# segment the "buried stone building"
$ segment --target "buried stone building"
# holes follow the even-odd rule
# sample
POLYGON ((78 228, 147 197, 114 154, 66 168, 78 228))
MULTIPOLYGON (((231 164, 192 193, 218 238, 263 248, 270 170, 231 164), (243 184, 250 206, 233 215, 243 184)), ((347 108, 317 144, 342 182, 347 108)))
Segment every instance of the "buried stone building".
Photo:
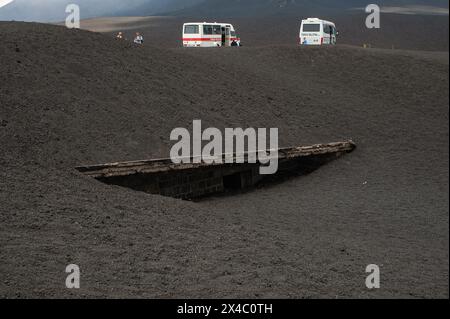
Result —
POLYGON ((341 142, 298 147, 284 148, 278 150, 277 160, 279 165, 277 173, 272 175, 261 175, 260 168, 263 164, 259 162, 254 163, 248 162, 249 154, 247 153, 240 155, 234 154, 234 162, 230 164, 223 161, 219 163, 182 163, 176 164, 170 159, 157 159, 76 167, 78 171, 107 184, 117 185, 148 193, 189 200, 194 200, 210 195, 227 192, 233 192, 252 188, 258 185, 279 182, 291 176, 300 176, 310 173, 326 163, 354 150, 356 146, 352 141, 341 142))

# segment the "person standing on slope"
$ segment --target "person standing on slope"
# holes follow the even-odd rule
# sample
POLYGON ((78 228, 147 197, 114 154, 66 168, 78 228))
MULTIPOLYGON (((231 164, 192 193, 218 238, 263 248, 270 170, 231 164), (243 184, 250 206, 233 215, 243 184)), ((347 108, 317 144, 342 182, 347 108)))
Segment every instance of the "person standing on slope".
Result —
POLYGON ((134 43, 142 45, 144 43, 144 39, 142 35, 138 32, 137 31, 136 36, 134 40, 134 43))

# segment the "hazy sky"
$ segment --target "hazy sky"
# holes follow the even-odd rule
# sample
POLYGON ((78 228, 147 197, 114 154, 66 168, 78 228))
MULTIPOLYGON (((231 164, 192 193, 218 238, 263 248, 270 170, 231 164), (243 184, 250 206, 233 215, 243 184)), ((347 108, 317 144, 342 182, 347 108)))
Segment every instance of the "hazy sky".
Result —
MULTIPOLYGON (((72 3, 77 4, 80 6, 82 18, 86 18, 98 15, 113 14, 127 8, 131 8, 145 2, 149 3, 153 2, 156 3, 168 0, 16 0, 11 3, 3 7, 0 7, 0 20, 15 20, 38 21, 61 21, 65 19, 65 9, 67 5, 72 3)), ((5 0, 0 0, 0 5, 4 2, 9 2, 5 0)))
MULTIPOLYGON (((55 22, 64 21, 66 17, 65 9, 68 4, 74 3, 80 6, 82 19, 98 16, 102 16, 126 14, 134 15, 158 13, 167 9, 175 9, 170 5, 183 5, 200 2, 202 0, 15 0, 9 3, 12 0, 0 0, 0 20, 36 21, 43 22, 55 22), (133 11, 136 8, 145 3, 145 10, 138 9, 133 11)), ((397 0, 393 2, 406 4, 409 3, 421 3, 425 4, 432 3, 436 4, 445 3, 448 9, 448 1, 444 0, 397 0)), ((365 0, 335 0, 350 4, 361 3, 365 3, 365 0)), ((381 0, 385 5, 389 1, 381 0)), ((298 0, 301 2, 306 0, 298 0)), ((366 1, 370 4, 370 0, 366 1)))

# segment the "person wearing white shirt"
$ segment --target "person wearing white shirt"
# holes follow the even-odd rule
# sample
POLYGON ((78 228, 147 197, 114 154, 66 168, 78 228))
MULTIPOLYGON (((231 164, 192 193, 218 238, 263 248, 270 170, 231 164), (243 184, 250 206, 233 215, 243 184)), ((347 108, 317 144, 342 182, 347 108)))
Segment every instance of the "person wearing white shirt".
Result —
POLYGON ((144 39, 142 35, 138 32, 137 31, 136 36, 134 40, 134 43, 138 44, 142 44, 144 43, 144 39))

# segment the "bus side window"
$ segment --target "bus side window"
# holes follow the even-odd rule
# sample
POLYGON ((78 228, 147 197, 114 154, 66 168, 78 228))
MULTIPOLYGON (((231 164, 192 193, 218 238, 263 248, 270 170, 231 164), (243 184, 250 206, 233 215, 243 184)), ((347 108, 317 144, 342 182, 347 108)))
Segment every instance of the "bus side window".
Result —
POLYGON ((220 35, 222 34, 221 27, 219 26, 214 26, 213 29, 213 33, 216 35, 220 35))
POLYGON ((203 30, 203 34, 206 35, 212 35, 213 33, 213 26, 211 25, 204 25, 203 30))
POLYGON ((187 34, 199 34, 199 26, 197 25, 186 25, 185 28, 184 33, 187 34))

